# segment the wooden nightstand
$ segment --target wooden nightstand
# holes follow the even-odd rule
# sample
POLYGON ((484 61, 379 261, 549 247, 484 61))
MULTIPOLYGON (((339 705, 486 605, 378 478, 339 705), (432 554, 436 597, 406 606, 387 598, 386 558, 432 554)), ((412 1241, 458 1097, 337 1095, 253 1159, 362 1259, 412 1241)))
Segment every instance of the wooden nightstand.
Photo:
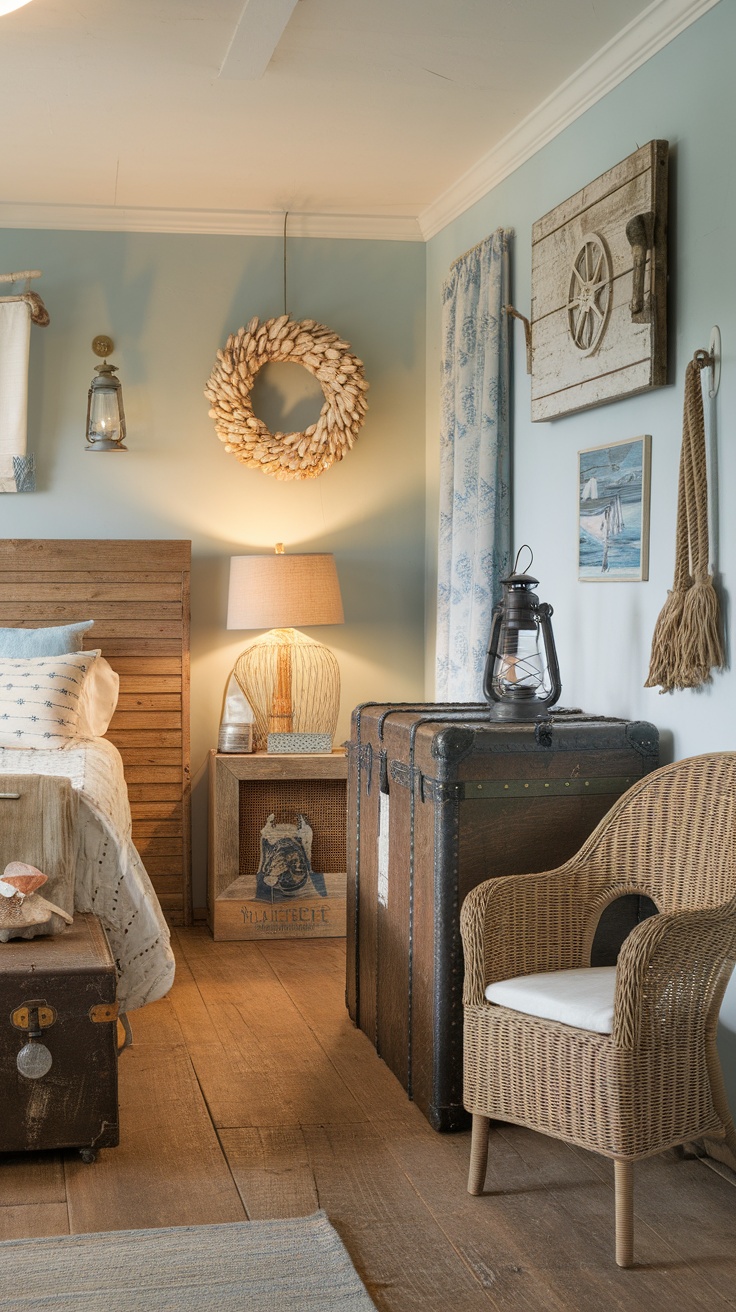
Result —
POLYGON ((208 880, 208 922, 216 940, 307 938, 345 935, 346 913, 346 800, 347 756, 342 749, 328 754, 272 755, 262 752, 245 755, 218 753, 210 752, 210 802, 208 880), (276 823, 296 823, 302 814, 313 830, 311 867, 318 877, 288 895, 255 887, 261 854, 261 833, 273 814, 276 823))

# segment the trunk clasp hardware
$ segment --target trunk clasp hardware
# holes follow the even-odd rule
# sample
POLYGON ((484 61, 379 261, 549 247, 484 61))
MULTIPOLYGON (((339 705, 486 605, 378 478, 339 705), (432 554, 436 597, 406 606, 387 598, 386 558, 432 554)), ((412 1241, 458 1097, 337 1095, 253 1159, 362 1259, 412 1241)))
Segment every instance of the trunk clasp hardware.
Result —
POLYGON ((98 1004, 90 1008, 89 1013, 89 1018, 92 1022, 97 1023, 112 1022, 117 1020, 119 1011, 119 1003, 116 1001, 112 1003, 104 1003, 98 1004))
POLYGON ((25 1078, 36 1080, 46 1075, 51 1068, 53 1060, 51 1052, 40 1040, 43 1030, 53 1025, 56 1019, 56 1012, 44 999, 28 1000, 11 1013, 11 1023, 18 1029, 27 1033, 28 1040, 18 1053, 16 1059, 17 1069, 25 1078))
POLYGON ((32 1021, 35 1020, 39 1030, 47 1028, 54 1024, 57 1014, 54 1008, 49 1006, 45 1000, 32 1000, 24 1003, 11 1013, 11 1022, 15 1028, 26 1031, 30 1031, 32 1027, 32 1021))

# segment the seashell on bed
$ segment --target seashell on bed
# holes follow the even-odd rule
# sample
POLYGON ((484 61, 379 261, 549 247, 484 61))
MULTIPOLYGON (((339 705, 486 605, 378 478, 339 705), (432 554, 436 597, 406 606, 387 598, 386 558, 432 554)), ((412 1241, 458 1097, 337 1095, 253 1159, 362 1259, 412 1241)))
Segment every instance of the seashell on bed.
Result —
POLYGON ((34 866, 23 861, 14 861, 7 864, 0 880, 0 896, 9 897, 17 893, 24 897, 33 893, 44 884, 48 882, 48 877, 34 866))

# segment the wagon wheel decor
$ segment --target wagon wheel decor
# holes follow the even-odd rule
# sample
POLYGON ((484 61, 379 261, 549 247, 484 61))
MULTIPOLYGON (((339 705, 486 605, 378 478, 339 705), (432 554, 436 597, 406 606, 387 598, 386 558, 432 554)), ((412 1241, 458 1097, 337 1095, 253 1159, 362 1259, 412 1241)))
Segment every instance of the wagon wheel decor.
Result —
POLYGON ((574 346, 584 355, 590 355, 598 348, 606 330, 611 307, 612 274, 610 257, 606 246, 601 237, 594 233, 588 233, 583 237, 581 245, 572 262, 567 308, 569 332, 574 346))
POLYGON ((349 344, 330 329, 311 320, 294 321, 286 314, 261 323, 257 317, 227 339, 224 349, 220 349, 204 394, 213 403, 209 413, 214 420, 218 438, 241 463, 282 480, 316 478, 342 458, 353 446, 365 419, 367 385, 362 361, 352 354, 349 344), (325 399, 317 421, 301 432, 271 434, 265 423, 253 413, 251 394, 258 373, 265 363, 300 363, 320 381, 325 399))

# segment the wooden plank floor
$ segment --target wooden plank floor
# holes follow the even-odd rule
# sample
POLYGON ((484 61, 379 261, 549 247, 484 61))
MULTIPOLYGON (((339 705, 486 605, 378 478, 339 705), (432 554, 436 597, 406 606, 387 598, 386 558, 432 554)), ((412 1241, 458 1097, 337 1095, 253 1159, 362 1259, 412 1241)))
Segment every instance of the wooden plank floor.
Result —
POLYGON ((214 944, 206 929, 176 931, 177 979, 170 997, 133 1015, 134 1047, 121 1057, 121 1147, 102 1151, 95 1166, 84 1166, 74 1152, 0 1158, 0 1238, 293 1216, 324 1208, 339 1231, 380 1312, 606 1312, 646 1307, 654 1312, 736 1309, 736 1187, 698 1160, 665 1155, 636 1167, 636 1269, 622 1273, 613 1264, 613 1177, 607 1161, 513 1127, 493 1130, 485 1196, 472 1199, 465 1190, 470 1136, 435 1134, 344 1011, 344 946, 341 941, 214 944))

